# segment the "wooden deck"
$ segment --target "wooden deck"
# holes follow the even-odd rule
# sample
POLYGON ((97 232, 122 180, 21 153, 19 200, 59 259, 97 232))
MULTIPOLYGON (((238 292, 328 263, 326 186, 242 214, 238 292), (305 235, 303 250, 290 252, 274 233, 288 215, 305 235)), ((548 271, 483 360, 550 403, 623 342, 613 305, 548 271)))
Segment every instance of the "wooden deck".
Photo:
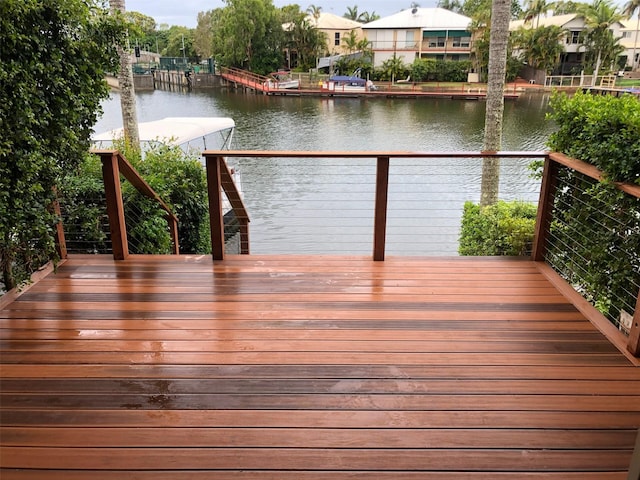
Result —
POLYGON ((213 262, 210 257, 144 256, 117 262, 106 256, 75 256, 0 311, 1 371, 1 479, 110 479, 196 480, 213 479, 322 480, 347 478, 371 480, 626 479, 640 418, 640 372, 558 290, 542 266, 527 260, 469 258, 389 259, 383 263, 360 257, 251 256, 213 262))

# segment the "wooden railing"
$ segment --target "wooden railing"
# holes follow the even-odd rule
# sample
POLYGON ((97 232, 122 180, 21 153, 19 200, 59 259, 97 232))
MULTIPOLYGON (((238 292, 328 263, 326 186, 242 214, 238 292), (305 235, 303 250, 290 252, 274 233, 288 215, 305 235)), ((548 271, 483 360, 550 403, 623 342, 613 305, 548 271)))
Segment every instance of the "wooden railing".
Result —
POLYGON ((268 83, 268 77, 256 74, 248 71, 235 68, 225 67, 221 67, 220 71, 221 75, 225 80, 242 85, 245 87, 261 92, 269 90, 268 83))
MULTIPOLYGON (((223 189, 231 201, 243 226, 242 235, 243 253, 249 253, 248 222, 248 215, 238 193, 228 189, 230 177, 224 157, 239 158, 245 157, 258 158, 324 158, 355 159, 370 158, 376 160, 375 196, 372 257, 374 261, 384 261, 385 254, 388 202, 389 174, 390 161, 395 158, 520 158, 543 159, 545 162, 533 248, 532 259, 538 262, 545 262, 545 250, 552 220, 555 180, 559 166, 563 165, 598 180, 602 179, 602 174, 593 166, 558 153, 516 151, 512 152, 356 152, 284 151, 208 151, 203 153, 207 161, 213 253, 214 260, 224 260, 224 248, 223 215, 220 198, 223 189)), ((633 318, 633 325, 628 340, 627 348, 635 356, 640 356, 640 291, 633 318)), ((629 184, 617 184, 618 188, 628 194, 640 198, 640 187, 629 184)))
MULTIPOLYGON (((559 167, 565 167, 582 174, 594 180, 603 181, 603 173, 594 166, 556 152, 551 152, 546 156, 545 161, 538 212, 536 223, 536 230, 533 248, 532 260, 542 262, 546 260, 547 247, 553 216, 554 197, 557 191, 557 181, 559 167)), ((640 292, 638 292, 627 344, 627 349, 636 357, 640 356, 640 292)), ((640 186, 628 183, 615 182, 615 187, 626 194, 636 198, 640 199, 640 186)))
POLYGON ((178 219, 169 207, 139 174, 131 164, 116 150, 96 150, 92 152, 100 157, 102 164, 102 170, 105 189, 107 211, 114 258, 121 261, 128 257, 129 251, 123 201, 120 182, 120 173, 143 195, 156 201, 163 210, 167 213, 166 218, 169 226, 172 243, 172 254, 179 254, 178 229, 178 219))

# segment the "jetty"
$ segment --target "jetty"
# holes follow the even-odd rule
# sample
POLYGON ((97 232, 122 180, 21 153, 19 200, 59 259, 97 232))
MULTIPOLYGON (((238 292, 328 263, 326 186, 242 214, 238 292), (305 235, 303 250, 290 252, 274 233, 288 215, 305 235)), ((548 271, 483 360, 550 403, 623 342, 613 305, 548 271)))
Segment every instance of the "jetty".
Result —
MULTIPOLYGON (((286 89, 278 88, 277 83, 270 82, 268 77, 260 75, 244 70, 234 68, 222 67, 220 71, 220 76, 224 83, 234 88, 266 95, 293 96, 380 98, 442 98, 472 100, 486 99, 486 90, 478 86, 472 86, 466 83, 456 88, 445 87, 423 88, 417 84, 403 83, 397 84, 389 83, 379 86, 375 89, 349 90, 324 90, 318 86, 314 87, 308 86, 295 89, 286 89)), ((521 95, 515 88, 506 90, 504 94, 505 99, 516 99, 521 95)))

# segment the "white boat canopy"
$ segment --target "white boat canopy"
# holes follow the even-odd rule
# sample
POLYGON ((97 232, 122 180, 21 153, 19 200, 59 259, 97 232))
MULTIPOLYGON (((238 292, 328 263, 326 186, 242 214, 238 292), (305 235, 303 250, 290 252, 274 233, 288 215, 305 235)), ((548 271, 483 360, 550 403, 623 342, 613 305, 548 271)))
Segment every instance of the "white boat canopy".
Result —
MULTIPOLYGON (((168 117, 163 119, 149 122, 139 123, 139 134, 141 143, 162 143, 179 146, 185 150, 196 148, 209 149, 228 149, 235 126, 234 120, 227 117, 168 117), (220 135, 221 142, 214 139, 216 133, 220 135)), ((113 141, 123 137, 123 127, 101 133, 92 135, 92 142, 96 148, 102 148, 111 145, 113 141)))

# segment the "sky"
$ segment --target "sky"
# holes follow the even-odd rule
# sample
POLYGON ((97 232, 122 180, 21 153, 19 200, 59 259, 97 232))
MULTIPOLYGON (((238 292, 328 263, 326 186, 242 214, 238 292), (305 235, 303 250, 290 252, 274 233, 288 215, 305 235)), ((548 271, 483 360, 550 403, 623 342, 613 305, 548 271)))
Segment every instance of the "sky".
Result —
MULTIPOLYGON (((177 25, 195 28, 197 24, 197 16, 198 12, 211 10, 225 6, 223 0, 125 0, 126 10, 131 11, 136 11, 154 18, 158 26, 164 23, 171 25, 177 25)), ((357 6, 359 12, 374 12, 382 17, 388 16, 411 7, 412 0, 311 0, 273 0, 274 5, 280 7, 290 4, 299 4, 304 11, 311 5, 321 6, 323 12, 332 13, 342 17, 349 7, 357 6)), ((436 7, 437 0, 417 0, 420 7, 436 7)))

